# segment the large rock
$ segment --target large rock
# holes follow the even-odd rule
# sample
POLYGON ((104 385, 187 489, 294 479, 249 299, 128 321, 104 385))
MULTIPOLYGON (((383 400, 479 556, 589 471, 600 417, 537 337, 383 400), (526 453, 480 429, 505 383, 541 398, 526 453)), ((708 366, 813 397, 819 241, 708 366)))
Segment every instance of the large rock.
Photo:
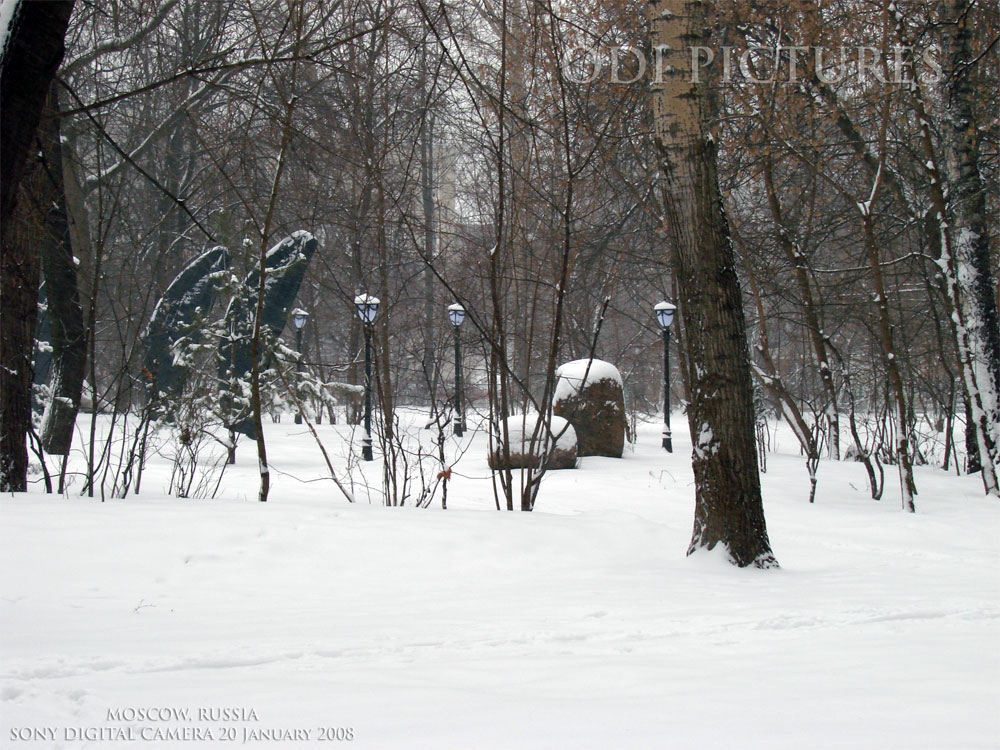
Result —
MULTIPOLYGON (((552 446, 553 436, 556 441, 545 465, 545 469, 575 469, 577 457, 577 437, 572 425, 561 417, 553 416, 550 425, 551 430, 546 438, 546 431, 543 425, 535 436, 538 414, 528 414, 509 417, 506 422, 510 445, 509 457, 510 461, 506 468, 514 469, 538 467, 541 462, 543 452, 552 446)), ((505 467, 502 446, 498 444, 490 451, 488 462, 491 469, 498 470, 505 467)))
POLYGON ((553 408, 555 414, 568 420, 576 430, 579 456, 606 456, 620 458, 623 454, 627 424, 621 374, 613 364, 595 359, 581 359, 561 365, 556 371, 557 380, 553 408))

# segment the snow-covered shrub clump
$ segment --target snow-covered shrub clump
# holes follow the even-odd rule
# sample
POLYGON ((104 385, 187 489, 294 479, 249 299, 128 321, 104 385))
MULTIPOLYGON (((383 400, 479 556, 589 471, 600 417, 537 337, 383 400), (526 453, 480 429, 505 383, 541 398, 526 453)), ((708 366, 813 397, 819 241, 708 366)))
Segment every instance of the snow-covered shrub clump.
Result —
POLYGON ((510 416, 505 422, 509 446, 509 464, 505 463, 502 442, 504 435, 502 430, 496 445, 491 449, 488 458, 491 469, 498 470, 506 466, 512 469, 520 468, 539 467, 546 455, 545 469, 562 469, 575 468, 577 456, 577 435, 572 425, 564 418, 553 415, 548 429, 538 423, 539 417, 537 413, 510 416))
POLYGON ((622 377, 617 367, 605 361, 594 359, 580 359, 563 364, 558 367, 555 373, 557 381, 554 404, 579 394, 581 389, 607 380, 611 381, 622 387, 622 377))
POLYGON ((579 440, 578 453, 580 457, 591 455, 621 457, 624 449, 626 422, 622 379, 619 370, 610 363, 595 359, 580 359, 561 365, 556 371, 557 380, 553 407, 554 413, 567 419, 575 429, 579 440))

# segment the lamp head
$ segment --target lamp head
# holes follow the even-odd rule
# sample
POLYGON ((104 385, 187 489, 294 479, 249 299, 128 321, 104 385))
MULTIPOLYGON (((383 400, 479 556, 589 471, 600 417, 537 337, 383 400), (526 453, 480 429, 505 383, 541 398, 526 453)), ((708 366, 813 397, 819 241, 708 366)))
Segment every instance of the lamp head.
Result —
POLYGON ((309 313, 300 308, 296 308, 290 313, 292 322, 296 330, 301 330, 306 323, 309 317, 309 313))
POLYGON ((451 325, 457 328, 463 323, 466 315, 464 307, 460 304, 454 303, 447 308, 449 318, 451 325))
POLYGON ((375 320, 380 302, 379 298, 363 293, 355 296, 354 303, 359 317, 365 325, 371 325, 375 320))
POLYGON ((669 328, 673 321, 676 308, 671 302, 663 301, 654 306, 654 310, 656 317, 661 329, 665 330, 669 328))

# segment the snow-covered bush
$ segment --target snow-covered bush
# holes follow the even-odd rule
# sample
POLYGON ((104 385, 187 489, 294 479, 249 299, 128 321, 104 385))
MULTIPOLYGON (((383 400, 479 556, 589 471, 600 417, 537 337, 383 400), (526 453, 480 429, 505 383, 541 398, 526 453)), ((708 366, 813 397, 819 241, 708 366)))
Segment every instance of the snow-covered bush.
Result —
POLYGON ((557 381, 553 404, 553 413, 568 420, 574 426, 579 442, 579 456, 597 455, 621 458, 623 453, 627 423, 625 414, 623 384, 619 370, 610 363, 595 359, 580 359, 561 365, 556 371, 557 381))
POLYGON ((488 457, 489 466, 496 471, 502 468, 538 468, 544 465, 544 469, 575 469, 578 453, 577 435, 572 425, 563 417, 553 416, 549 425, 539 424, 539 415, 535 413, 510 416, 505 422, 509 451, 505 454, 503 442, 503 429, 488 457))

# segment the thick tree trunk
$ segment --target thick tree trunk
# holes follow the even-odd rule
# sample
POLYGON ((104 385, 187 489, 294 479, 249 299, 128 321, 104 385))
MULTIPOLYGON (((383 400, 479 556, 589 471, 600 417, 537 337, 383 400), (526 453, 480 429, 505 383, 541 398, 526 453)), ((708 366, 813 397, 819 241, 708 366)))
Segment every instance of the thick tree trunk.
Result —
POLYGON ((49 454, 66 455, 69 450, 76 418, 79 408, 86 361, 86 335, 78 288, 77 268, 74 259, 64 179, 62 151, 59 135, 57 94, 54 84, 50 92, 47 118, 51 118, 51 126, 39 127, 46 163, 46 173, 51 198, 46 203, 46 230, 39 238, 42 272, 46 285, 53 357, 50 400, 46 407, 42 421, 41 445, 49 454))
POLYGON ((7 46, 0 61, 0 100, 3 104, 0 121, 3 137, 0 141, 0 198, 2 209, 0 221, 6 224, 14 204, 18 186, 26 166, 31 145, 46 99, 50 83, 64 55, 64 37, 75 0, 50 0, 46 2, 30 2, 20 0, 11 23, 7 46))
POLYGON ((41 163, 34 159, 22 181, 16 208, 4 221, 2 247, 0 254, 0 301, 2 305, 2 322, 0 326, 0 441, 0 492, 26 491, 28 459, 26 437, 31 425, 32 348, 37 307, 39 279, 39 261, 36 242, 44 227, 44 213, 35 209, 34 202, 28 199, 29 194, 44 186, 46 178, 41 163))
POLYGON ((685 319, 692 322, 685 342, 691 377, 688 415, 693 443, 693 464, 696 486, 696 504, 693 535, 688 553, 722 544, 734 565, 772 568, 778 564, 770 548, 763 510, 755 442, 752 387, 745 324, 733 252, 716 173, 715 146, 707 127, 711 105, 704 85, 693 80, 690 48, 704 44, 707 29, 702 3, 684 0, 652 0, 649 5, 652 41, 662 67, 657 66, 652 93, 654 128, 665 180, 664 232, 671 245, 680 303, 685 319))
MULTIPOLYGON (((64 37, 74 0, 59 0, 51 2, 19 3, 12 19, 7 46, 0 61, 0 132, 0 225, 2 252, 0 263, 0 444, 0 491, 24 491, 27 483, 27 454, 25 438, 31 423, 31 355, 36 314, 39 270, 37 249, 34 243, 44 216, 19 191, 51 80, 64 54, 64 37), (24 201, 15 215, 15 205, 19 199, 24 201)), ((36 160, 31 181, 36 187, 42 186, 47 178, 36 160)))

